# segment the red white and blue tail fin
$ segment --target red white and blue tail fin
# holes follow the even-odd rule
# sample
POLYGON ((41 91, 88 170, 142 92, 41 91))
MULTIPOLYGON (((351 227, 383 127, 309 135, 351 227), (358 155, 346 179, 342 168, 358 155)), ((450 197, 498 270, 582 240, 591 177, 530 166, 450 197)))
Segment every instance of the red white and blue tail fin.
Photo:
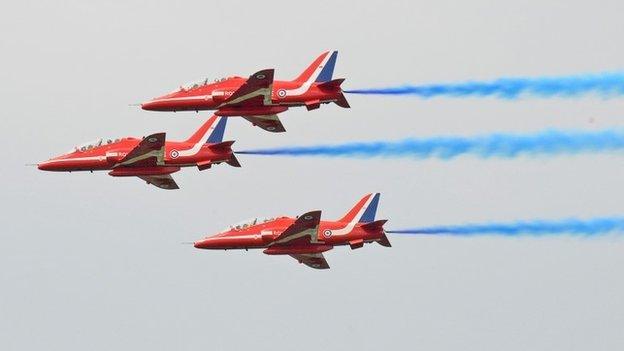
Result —
MULTIPOLYGON (((330 91, 335 91, 337 98, 334 102, 339 106, 345 108, 350 108, 350 106, 340 87, 344 80, 343 78, 335 79, 332 78, 338 52, 336 51, 329 51, 322 54, 297 78, 293 81, 301 83, 303 87, 309 88, 312 83, 319 83, 318 86, 321 90, 330 91)), ((301 90, 296 92, 300 94, 301 90)))
POLYGON ((186 140, 187 143, 196 144, 200 142, 206 138, 206 142, 211 144, 218 143, 222 142, 226 124, 227 119, 224 117, 219 117, 214 115, 206 121, 190 138, 186 140))
POLYGON ((338 221, 342 222, 351 223, 351 222, 366 223, 374 222, 380 196, 380 193, 376 193, 372 194, 369 194, 363 197, 343 218, 338 221))
POLYGON ((333 73, 337 57, 338 51, 327 51, 314 60, 304 71, 293 81, 302 82, 316 82, 320 83, 324 82, 328 82, 332 80, 333 73))
POLYGON ((206 144, 209 144, 210 149, 217 151, 225 152, 229 154, 229 158, 225 162, 230 165, 234 167, 241 167, 241 165, 237 159, 231 148, 234 141, 223 141, 225 129, 227 121, 227 117, 219 117, 213 128, 211 128, 211 132, 206 141, 206 144))
POLYGON ((207 140, 206 139, 206 143, 211 144, 221 143, 223 140, 226 124, 228 119, 224 117, 220 117, 213 128, 211 128, 211 132, 207 140))

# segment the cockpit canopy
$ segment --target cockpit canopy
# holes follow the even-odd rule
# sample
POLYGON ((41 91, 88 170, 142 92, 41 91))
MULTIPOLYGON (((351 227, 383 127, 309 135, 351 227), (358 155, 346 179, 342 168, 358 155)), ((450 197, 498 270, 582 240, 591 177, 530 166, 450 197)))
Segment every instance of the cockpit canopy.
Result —
POLYGON ((257 217, 249 219, 242 221, 241 221, 223 230, 223 232, 233 230, 237 231, 246 229, 252 226, 253 226, 271 221, 277 219, 274 217, 268 218, 260 217, 257 217))
POLYGON ((221 78, 213 79, 206 78, 200 81, 182 85, 179 87, 179 91, 187 91, 195 89, 209 84, 222 82, 232 78, 238 78, 235 76, 231 76, 229 77, 225 77, 221 78))
POLYGON ((96 140, 89 142, 84 143, 77 146, 69 152, 67 153, 80 152, 85 152, 104 145, 108 145, 119 142, 122 139, 118 138, 101 138, 96 140))

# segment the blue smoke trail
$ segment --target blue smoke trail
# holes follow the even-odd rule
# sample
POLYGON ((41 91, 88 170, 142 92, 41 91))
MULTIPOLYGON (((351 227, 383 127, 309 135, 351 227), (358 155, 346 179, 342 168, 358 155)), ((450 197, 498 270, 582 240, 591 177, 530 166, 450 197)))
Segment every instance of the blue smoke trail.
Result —
POLYGON ((345 93, 360 94, 405 95, 413 95, 425 98, 441 96, 460 97, 484 97, 489 96, 506 99, 513 99, 523 96, 533 96, 546 98, 555 96, 564 97, 576 97, 588 94, 595 94, 605 97, 624 95, 624 72, 612 73, 591 74, 555 77, 529 78, 505 78, 489 81, 471 81, 458 83, 419 85, 405 85, 393 87, 346 90, 345 93))
POLYGON ((593 131, 567 131, 548 130, 530 134, 490 134, 472 137, 452 137, 412 138, 394 141, 355 142, 330 145, 296 146, 249 150, 236 152, 242 154, 299 156, 370 158, 375 157, 408 157, 417 159, 434 158, 449 159, 462 155, 470 154, 485 158, 496 157, 512 158, 522 155, 537 155, 573 154, 585 152, 602 152, 615 151, 624 149, 624 131, 611 130, 593 131))
POLYGON ((592 236, 603 235, 615 232, 620 232, 624 233, 624 217, 609 217, 605 218, 596 218, 587 220, 569 219, 554 221, 537 220, 535 221, 524 221, 505 223, 492 223, 426 227, 386 231, 387 233, 404 234, 441 235, 464 236, 493 235, 512 236, 546 236, 559 235, 582 236, 588 237, 592 236))

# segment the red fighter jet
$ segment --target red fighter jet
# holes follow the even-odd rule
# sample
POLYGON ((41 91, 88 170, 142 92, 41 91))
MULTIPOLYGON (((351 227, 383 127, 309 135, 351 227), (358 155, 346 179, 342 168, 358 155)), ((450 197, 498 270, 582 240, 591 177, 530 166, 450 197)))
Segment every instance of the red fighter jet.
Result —
POLYGON ((317 109, 320 105, 333 102, 342 107, 350 108, 340 86, 345 79, 332 79, 333 72, 337 56, 337 51, 322 53, 299 77, 291 81, 274 81, 274 69, 266 69, 253 74, 247 79, 237 76, 220 79, 211 82, 207 79, 195 84, 181 87, 175 92, 156 98, 141 105, 143 110, 164 111, 185 111, 216 110, 215 114, 219 116, 241 116, 249 121, 254 125, 271 132, 284 132, 285 129, 276 115, 294 106, 305 106, 308 110, 317 109))
POLYGON ((280 217, 268 219, 254 219, 232 226, 223 232, 195 242, 194 247, 202 249, 237 249, 264 248, 264 253, 270 255, 289 255, 307 266, 317 269, 328 269, 329 266, 322 253, 338 245, 348 245, 353 249, 361 248, 365 243, 376 242, 385 247, 391 246, 383 227, 387 220, 375 220, 380 193, 365 195, 344 217, 337 221, 321 221, 321 211, 314 211, 308 212, 295 218, 287 217, 280 217))
POLYGON ((222 141, 227 119, 213 116, 202 125, 188 140, 181 142, 165 141, 165 133, 153 134, 143 138, 128 137, 117 139, 101 139, 75 147, 71 152, 38 164, 39 170, 52 171, 97 171, 110 170, 109 175, 116 177, 136 176, 157 187, 164 189, 175 189, 179 188, 171 176, 172 173, 179 171, 181 167, 195 166, 200 170, 208 169, 214 164, 224 162, 235 167, 241 167, 232 151, 231 146, 235 141, 222 141))

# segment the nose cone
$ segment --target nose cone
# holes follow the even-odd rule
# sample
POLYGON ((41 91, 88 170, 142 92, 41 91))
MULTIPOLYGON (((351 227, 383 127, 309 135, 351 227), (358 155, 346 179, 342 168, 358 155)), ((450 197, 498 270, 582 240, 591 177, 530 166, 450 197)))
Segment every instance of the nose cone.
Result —
POLYGON ((194 247, 200 249, 223 249, 229 247, 227 242, 223 243, 224 239, 228 239, 218 235, 213 235, 215 236, 206 237, 195 242, 194 243, 194 247))
POLYGON ((55 164, 53 160, 47 160, 49 161, 45 161, 38 164, 37 167, 40 170, 47 171, 51 171, 55 170, 55 164))
POLYGON ((172 93, 157 97, 150 100, 142 103, 140 107, 144 110, 155 111, 175 111, 178 107, 178 101, 176 98, 180 97, 180 92, 172 92, 172 93))
MULTIPOLYGON (((70 171, 74 168, 79 168, 82 166, 88 169, 92 169, 95 164, 86 164, 85 161, 74 161, 71 156, 72 155, 67 154, 52 158, 46 161, 37 164, 37 169, 45 171, 55 171, 57 172, 70 171)), ((100 161, 87 161, 92 163, 100 161)))
POLYGON ((200 249, 207 249, 211 248, 210 245, 210 239, 206 238, 207 239, 204 239, 194 242, 194 247, 200 249))
POLYGON ((141 104, 141 108, 144 110, 147 110, 152 111, 157 110, 157 104, 156 102, 152 100, 153 101, 148 101, 141 104))

